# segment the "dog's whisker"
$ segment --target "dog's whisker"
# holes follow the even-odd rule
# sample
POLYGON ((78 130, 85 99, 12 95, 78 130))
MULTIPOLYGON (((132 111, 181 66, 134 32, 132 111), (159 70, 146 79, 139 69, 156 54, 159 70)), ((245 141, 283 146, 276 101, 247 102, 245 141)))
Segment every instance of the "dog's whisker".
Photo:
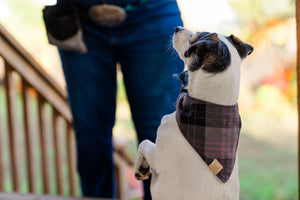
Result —
POLYGON ((166 51, 172 55, 170 56, 177 58, 178 56, 178 55, 175 49, 174 49, 172 41, 169 42, 171 43, 169 43, 167 48, 166 51))

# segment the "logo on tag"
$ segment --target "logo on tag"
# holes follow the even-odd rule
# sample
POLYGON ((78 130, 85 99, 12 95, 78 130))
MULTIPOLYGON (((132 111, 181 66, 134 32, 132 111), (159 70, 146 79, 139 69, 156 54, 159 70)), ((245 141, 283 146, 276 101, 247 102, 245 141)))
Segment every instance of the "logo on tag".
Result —
POLYGON ((217 159, 212 160, 214 161, 209 165, 209 168, 215 175, 219 173, 223 168, 223 166, 219 163, 217 159))

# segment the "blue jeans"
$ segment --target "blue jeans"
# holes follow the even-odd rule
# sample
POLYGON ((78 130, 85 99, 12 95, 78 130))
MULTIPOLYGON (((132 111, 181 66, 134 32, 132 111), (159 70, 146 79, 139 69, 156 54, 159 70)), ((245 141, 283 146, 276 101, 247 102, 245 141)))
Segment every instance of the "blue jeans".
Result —
MULTIPOLYGON (((176 1, 166 0, 152 0, 136 10, 129 13, 125 22, 119 26, 111 28, 100 26, 89 20, 82 22, 84 37, 88 50, 88 54, 80 54, 73 52, 60 50, 60 54, 66 81, 72 113, 77 142, 78 169, 84 196, 109 198, 114 197, 115 187, 113 179, 112 136, 112 130, 115 121, 116 99, 116 63, 120 62, 129 103, 139 142, 148 139, 155 142, 157 129, 163 115, 170 113, 176 109, 173 104, 176 100, 180 87, 176 80, 172 78, 172 74, 183 71, 183 63, 172 49, 171 37, 176 26, 182 26, 182 22, 176 1)), ((145 200, 151 199, 149 189, 150 185, 148 180, 145 184, 145 200)))

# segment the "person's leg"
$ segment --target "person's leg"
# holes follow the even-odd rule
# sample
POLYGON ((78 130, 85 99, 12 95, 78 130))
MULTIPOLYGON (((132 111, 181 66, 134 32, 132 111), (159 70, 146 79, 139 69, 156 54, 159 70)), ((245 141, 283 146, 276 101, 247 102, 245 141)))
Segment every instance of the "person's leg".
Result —
POLYGON ((94 29, 90 27, 85 32, 85 38, 88 49, 88 54, 80 54, 64 51, 60 51, 68 92, 72 113, 77 142, 77 151, 78 169, 81 181, 83 196, 112 198, 114 194, 112 147, 112 129, 114 125, 115 116, 116 86, 116 64, 114 52, 111 49, 100 36, 102 34, 97 35, 97 31, 91 32, 94 29))
MULTIPOLYGON (((119 47, 118 56, 120 60, 128 98, 130 104, 132 115, 138 136, 139 143, 147 138, 154 142, 156 138, 156 131, 164 114, 168 114, 175 110, 173 103, 175 102, 181 85, 172 77, 172 73, 178 73, 182 71, 184 66, 182 61, 173 53, 172 48, 171 37, 176 26, 182 25, 179 11, 175 14, 152 17, 133 28, 134 34, 143 39, 138 42, 128 43, 119 47)), ((145 194, 144 199, 151 200, 150 190, 150 181, 146 181, 144 186, 145 188, 145 194)), ((126 36, 123 41, 126 43, 126 36)), ((175 3, 174 10, 177 8, 175 3)))

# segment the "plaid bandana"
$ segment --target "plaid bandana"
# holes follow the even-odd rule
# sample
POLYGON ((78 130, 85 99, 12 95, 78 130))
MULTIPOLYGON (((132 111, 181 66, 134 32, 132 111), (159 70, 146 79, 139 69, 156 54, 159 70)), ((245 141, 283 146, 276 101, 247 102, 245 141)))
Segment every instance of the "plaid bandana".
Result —
POLYGON ((190 97, 183 89, 178 98, 176 104, 176 119, 179 127, 183 135, 208 166, 211 171, 224 183, 228 180, 231 175, 234 166, 239 137, 241 126, 241 121, 238 109, 238 104, 231 106, 225 106, 211 103, 190 97))

